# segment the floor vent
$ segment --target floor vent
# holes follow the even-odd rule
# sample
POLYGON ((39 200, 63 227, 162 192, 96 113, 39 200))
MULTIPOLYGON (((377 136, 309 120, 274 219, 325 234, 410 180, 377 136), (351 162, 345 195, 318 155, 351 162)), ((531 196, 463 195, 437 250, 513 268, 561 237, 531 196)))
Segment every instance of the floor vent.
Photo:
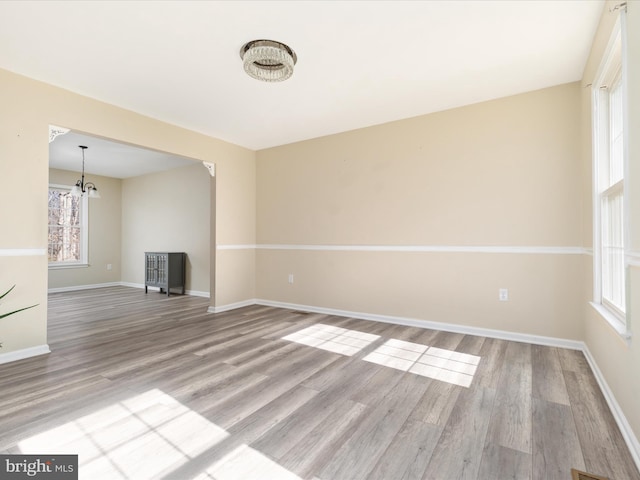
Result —
POLYGON ((310 315, 311 313, 312 312, 305 311, 295 310, 297 311, 292 311, 293 314, 304 315, 310 315))
POLYGON ((608 478, 588 473, 580 471, 573 469, 571 469, 572 476, 572 480, 608 480, 608 478))

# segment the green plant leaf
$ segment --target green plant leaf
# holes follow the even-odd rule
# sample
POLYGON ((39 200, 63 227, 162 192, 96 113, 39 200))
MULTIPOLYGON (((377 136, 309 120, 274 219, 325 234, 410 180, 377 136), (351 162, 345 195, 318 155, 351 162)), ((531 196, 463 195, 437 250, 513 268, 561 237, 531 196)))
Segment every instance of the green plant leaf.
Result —
POLYGON ((10 312, 3 314, 0 315, 0 319, 4 318, 19 312, 32 308, 40 304, 36 304, 34 305, 33 305, 26 307, 10 312))
MULTIPOLYGON (((9 316, 37 306, 39 304, 35 304, 30 306, 18 309, 7 313, 1 314, 0 315, 0 319, 2 319, 9 316)), ((0 299, 4 298, 4 297, 12 291, 15 287, 15 285, 14 285, 7 291, 4 294, 0 295, 0 299)), ((0 343, 0 348, 2 348, 2 343, 0 343)))
POLYGON ((4 298, 4 297, 14 289, 16 285, 15 285, 11 287, 8 291, 1 295, 0 294, 0 299, 4 298))

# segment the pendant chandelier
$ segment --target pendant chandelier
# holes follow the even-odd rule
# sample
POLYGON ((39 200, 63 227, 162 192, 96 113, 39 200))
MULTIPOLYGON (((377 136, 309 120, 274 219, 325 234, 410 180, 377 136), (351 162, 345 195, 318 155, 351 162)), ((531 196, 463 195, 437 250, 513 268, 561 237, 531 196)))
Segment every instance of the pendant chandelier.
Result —
POLYGON ((85 154, 85 150, 89 147, 80 145, 79 147, 82 151, 82 174, 81 179, 77 181, 75 185, 71 190, 70 194, 73 196, 78 197, 82 196, 86 194, 90 198, 100 198, 100 195, 94 183, 90 182, 85 183, 84 180, 85 177, 84 172, 85 154))
POLYGON ((240 49, 240 57, 242 58, 245 72, 251 77, 264 82, 279 82, 288 79, 293 73, 294 66, 297 61, 297 57, 294 51, 288 46, 280 42, 261 39, 263 40, 254 40, 247 43, 240 49))

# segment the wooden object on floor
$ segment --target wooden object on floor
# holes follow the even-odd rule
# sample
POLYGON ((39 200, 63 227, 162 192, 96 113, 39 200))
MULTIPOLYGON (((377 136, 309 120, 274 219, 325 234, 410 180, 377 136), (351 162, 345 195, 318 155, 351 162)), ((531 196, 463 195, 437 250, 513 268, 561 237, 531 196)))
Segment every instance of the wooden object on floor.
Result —
POLYGON ((165 290, 168 297, 172 288, 181 288, 181 294, 185 294, 186 276, 186 254, 182 252, 145 252, 145 293, 147 293, 149 286, 159 288, 161 293, 165 290))
POLYGON ((571 470, 572 476, 572 480, 609 480, 607 478, 580 471, 573 469, 571 470))

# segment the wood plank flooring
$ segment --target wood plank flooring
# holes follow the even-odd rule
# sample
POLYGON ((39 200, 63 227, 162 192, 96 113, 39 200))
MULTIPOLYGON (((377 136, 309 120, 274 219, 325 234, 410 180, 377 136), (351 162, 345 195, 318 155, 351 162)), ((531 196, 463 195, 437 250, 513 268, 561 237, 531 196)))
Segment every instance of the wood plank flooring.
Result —
POLYGON ((585 359, 580 352, 404 326, 258 306, 248 307, 220 314, 207 314, 208 299, 186 296, 166 296, 123 286, 49 295, 49 354, 0 366, 0 453, 79 454, 80 478, 91 480, 107 479, 326 480, 452 480, 465 479, 570 480, 572 467, 617 480, 640 480, 640 476, 585 359))

